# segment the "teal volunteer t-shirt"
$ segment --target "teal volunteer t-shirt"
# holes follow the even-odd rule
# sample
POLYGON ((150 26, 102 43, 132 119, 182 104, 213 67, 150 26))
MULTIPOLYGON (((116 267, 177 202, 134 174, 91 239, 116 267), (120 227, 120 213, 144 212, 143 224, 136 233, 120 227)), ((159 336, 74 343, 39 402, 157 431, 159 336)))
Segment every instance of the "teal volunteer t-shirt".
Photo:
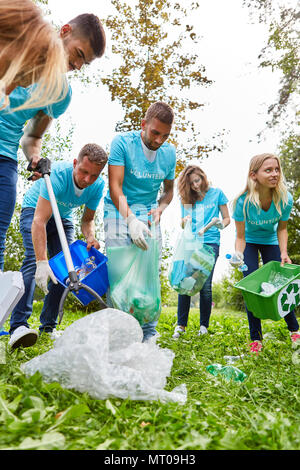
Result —
MULTIPOLYGON (((123 192, 127 199, 127 202, 132 211, 137 215, 141 215, 146 213, 151 209, 157 206, 157 198, 161 183, 165 180, 173 180, 175 177, 176 155, 175 147, 166 142, 156 151, 154 158, 147 158, 143 149, 141 137, 141 131, 131 131, 117 135, 112 141, 108 163, 109 165, 124 166, 124 171, 123 192)), ((104 213, 104 218, 118 218, 120 215, 113 203, 108 192, 105 198, 104 213)))
POLYGON ((0 159, 2 155, 17 161, 17 153, 19 146, 19 142, 23 135, 26 122, 36 115, 40 111, 42 111, 49 116, 53 118, 57 118, 65 112, 71 102, 72 92, 70 85, 69 86, 66 97, 62 100, 43 108, 34 108, 11 112, 11 110, 23 104, 28 98, 35 84, 27 88, 19 87, 15 88, 9 96, 10 100, 10 105, 0 111, 0 159))
MULTIPOLYGON (((203 228, 215 217, 219 217, 220 213, 220 206, 227 204, 228 200, 227 198, 221 189, 210 187, 202 200, 197 202, 193 205, 181 205, 181 216, 183 218, 189 215, 191 218, 192 233, 198 233, 203 228)), ((204 235, 204 243, 213 243, 220 244, 220 231, 214 225, 204 235)))
POLYGON ((246 192, 238 198, 233 215, 233 219, 237 221, 245 221, 245 238, 246 242, 250 243, 270 245, 278 245, 277 229, 279 220, 286 221, 289 219, 290 214, 293 204, 293 200, 292 196, 288 191, 288 202, 285 206, 281 202, 281 215, 279 214, 273 201, 268 211, 258 208, 252 203, 246 205, 246 218, 244 215, 244 211, 243 211, 246 194, 246 192))
MULTIPOLYGON (((102 177, 100 175, 92 185, 80 190, 76 186, 73 180, 73 163, 71 162, 60 161, 53 163, 50 178, 61 217, 72 220, 72 213, 75 208, 84 205, 95 212, 103 194, 105 183, 102 177)), ((40 178, 31 187, 25 194, 22 205, 22 208, 31 207, 35 208, 39 197, 40 196, 49 201, 49 197, 46 185, 44 179, 40 178)))

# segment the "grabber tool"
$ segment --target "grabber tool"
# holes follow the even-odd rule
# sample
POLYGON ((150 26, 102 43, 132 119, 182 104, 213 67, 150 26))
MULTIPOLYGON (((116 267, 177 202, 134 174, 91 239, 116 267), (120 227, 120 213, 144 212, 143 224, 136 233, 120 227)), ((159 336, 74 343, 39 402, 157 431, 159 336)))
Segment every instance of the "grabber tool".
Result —
POLYGON ((67 267, 69 282, 63 293, 60 301, 58 314, 59 318, 59 324, 61 323, 63 316, 63 309, 64 303, 68 294, 73 291, 77 293, 80 289, 84 289, 98 300, 103 309, 108 307, 99 294, 90 287, 82 283, 79 279, 74 267, 73 262, 60 215, 52 185, 50 178, 51 170, 51 161, 47 158, 41 158, 38 162, 37 167, 33 169, 30 162, 27 168, 28 171, 35 171, 41 173, 41 174, 45 181, 54 218, 58 233, 59 238, 67 267))

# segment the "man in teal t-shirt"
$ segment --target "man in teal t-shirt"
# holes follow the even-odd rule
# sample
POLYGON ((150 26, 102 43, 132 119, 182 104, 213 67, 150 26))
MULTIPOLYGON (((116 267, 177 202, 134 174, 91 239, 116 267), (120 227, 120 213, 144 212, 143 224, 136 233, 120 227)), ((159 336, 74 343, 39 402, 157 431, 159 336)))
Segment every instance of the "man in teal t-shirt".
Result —
MULTIPOLYGON (((23 201, 20 222, 20 228, 25 249, 25 256, 21 270, 26 291, 12 313, 10 322, 11 326, 10 330, 11 338, 9 343, 13 348, 21 346, 25 347, 34 344, 38 335, 36 331, 29 328, 28 321, 31 314, 35 283, 43 290, 46 295, 40 318, 41 323, 40 330, 50 333, 55 329, 60 299, 64 289, 57 281, 48 263, 47 249, 51 258, 61 251, 61 245, 55 221, 52 215, 52 209, 46 185, 44 179, 38 179, 26 193, 23 201), (51 280, 47 286, 49 276, 51 280)), ((85 206, 81 224, 81 229, 87 243, 88 250, 93 246, 98 250, 100 246, 95 238, 94 227, 94 220, 95 212, 103 194, 105 184, 103 179, 100 175, 107 161, 107 155, 101 147, 95 144, 87 144, 81 150, 77 159, 72 162, 59 161, 53 164, 50 178, 68 243, 73 243, 73 232, 72 213, 76 207, 85 206)))
MULTIPOLYGON (((109 158, 109 191, 105 199, 104 212, 104 222, 106 242, 106 248, 134 243, 140 248, 146 250, 148 246, 145 237, 150 234, 148 223, 156 223, 158 235, 161 244, 161 236, 159 224, 162 213, 172 200, 173 196, 173 185, 175 176, 176 156, 175 146, 166 142, 170 134, 174 118, 173 109, 164 102, 156 102, 149 107, 144 118, 141 123, 141 130, 122 133, 116 136, 112 143, 109 158), (158 194, 163 185, 162 193, 158 200, 158 194)), ((155 334, 155 325, 151 323, 143 324, 144 340, 155 334)))
MULTIPOLYGON (((13 215, 16 199, 17 173, 17 152, 21 141, 22 149, 26 157, 31 163, 34 169, 41 157, 42 138, 52 121, 64 113, 69 105, 72 93, 70 85, 65 98, 45 108, 37 109, 25 109, 11 113, 11 110, 23 104, 27 99, 32 90, 36 85, 27 88, 17 87, 10 94, 10 106, 0 110, 0 270, 3 270, 5 242, 6 234, 13 215)), ((78 16, 62 27, 60 32, 68 62, 68 71, 80 70, 83 65, 91 63, 94 59, 103 55, 105 48, 105 34, 99 18, 92 14, 84 14, 78 16)), ((41 176, 35 172, 33 176, 33 180, 41 176)))

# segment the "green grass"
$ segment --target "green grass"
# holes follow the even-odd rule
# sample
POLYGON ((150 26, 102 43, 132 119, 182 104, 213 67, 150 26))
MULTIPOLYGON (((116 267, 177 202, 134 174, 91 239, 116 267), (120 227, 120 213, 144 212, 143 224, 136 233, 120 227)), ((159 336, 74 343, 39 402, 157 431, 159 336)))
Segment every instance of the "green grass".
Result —
MULTIPOLYGON (((245 314, 224 310, 213 309, 208 336, 196 337, 199 326, 199 314, 195 309, 191 311, 187 334, 178 340, 171 339, 176 321, 176 308, 165 308, 161 316, 158 329, 161 335, 158 343, 160 347, 172 349, 175 354, 171 376, 168 380, 167 390, 172 390, 175 386, 185 383, 188 390, 188 398, 185 404, 122 400, 117 398, 106 400, 96 400, 85 394, 62 388, 58 383, 46 384, 38 373, 28 379, 21 371, 20 365, 34 357, 47 351, 53 344, 46 334, 41 336, 35 346, 11 352, 7 347, 8 337, 0 338, 0 357, 4 363, 0 365, 0 449, 54 449, 79 450, 83 449, 136 450, 218 450, 222 449, 257 450, 300 450, 300 391, 299 387, 300 369, 300 345, 292 347, 284 321, 277 322, 263 321, 265 339, 263 352, 258 357, 248 355, 249 332, 245 314), (217 362, 225 364, 224 355, 247 354, 236 366, 247 374, 247 379, 240 384, 213 376, 206 371, 207 365, 217 362)), ((62 329, 83 315, 80 311, 75 312, 65 311, 62 329)), ((36 303, 30 325, 38 329, 38 315, 42 304, 36 303)))

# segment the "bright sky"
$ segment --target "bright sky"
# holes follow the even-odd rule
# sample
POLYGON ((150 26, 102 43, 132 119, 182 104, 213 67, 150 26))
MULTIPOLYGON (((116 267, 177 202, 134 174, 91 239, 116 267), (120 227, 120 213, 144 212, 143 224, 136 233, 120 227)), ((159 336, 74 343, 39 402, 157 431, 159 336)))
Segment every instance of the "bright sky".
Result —
MULTIPOLYGON (((226 148, 223 152, 211 155, 202 165, 213 185, 222 189, 230 201, 245 185, 249 159, 256 154, 266 152, 276 152, 280 136, 267 132, 262 142, 258 142, 257 133, 264 129, 268 118, 266 112, 267 108, 276 98, 280 78, 268 69, 258 69, 258 56, 266 42, 268 35, 266 25, 250 23, 248 8, 242 8, 242 0, 199 0, 200 8, 197 14, 193 13, 195 31, 203 38, 199 44, 198 54, 200 63, 206 67, 207 76, 215 82, 209 89, 199 89, 199 98, 208 104, 193 117, 200 123, 204 138, 225 129, 226 148)), ((70 119, 75 125, 74 146, 74 155, 86 142, 95 142, 104 147, 108 148, 115 133, 115 124, 122 116, 122 111, 117 102, 111 102, 110 95, 105 86, 82 88, 76 83, 73 87, 73 99, 68 111, 60 120, 62 124, 70 119)), ((80 13, 91 12, 102 18, 115 12, 109 0, 87 0, 83 2, 76 0, 48 0, 49 8, 53 13, 52 17, 57 24, 63 24, 80 13)), ((233 220, 230 226, 221 233, 221 245, 220 256, 215 269, 214 281, 219 280, 228 268, 228 263, 225 259, 225 254, 233 251, 235 231, 233 220)), ((176 197, 163 215, 162 227, 170 233, 172 247, 179 230, 180 213, 178 198, 176 197)), ((101 59, 103 67, 114 59, 108 46, 105 59, 101 59)))

